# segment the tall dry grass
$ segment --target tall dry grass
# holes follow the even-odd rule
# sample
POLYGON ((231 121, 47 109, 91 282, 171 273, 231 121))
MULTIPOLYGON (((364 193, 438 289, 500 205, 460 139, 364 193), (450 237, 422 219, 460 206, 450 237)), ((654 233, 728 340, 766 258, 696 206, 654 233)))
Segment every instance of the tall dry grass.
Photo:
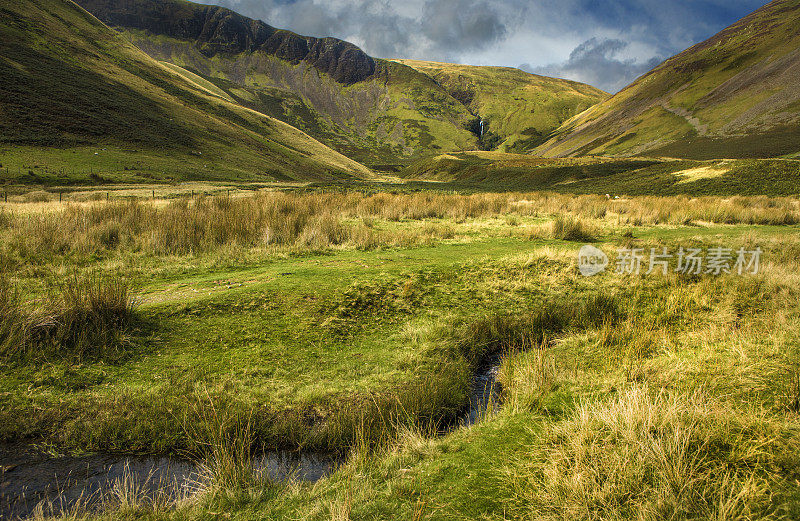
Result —
POLYGON ((504 397, 503 407, 510 412, 531 411, 539 411, 543 409, 550 394, 557 388, 558 369, 556 365, 556 360, 548 348, 544 347, 527 353, 503 357, 498 374, 498 380, 502 382, 504 397))
POLYGON ((715 407, 713 401, 702 394, 685 395, 662 392, 654 394, 643 388, 632 388, 608 400, 580 403, 570 417, 549 427, 528 458, 508 467, 506 480, 523 517, 535 519, 569 519, 582 520, 617 519, 778 519, 787 513, 778 510, 781 480, 790 479, 792 471, 785 466, 798 463, 799 438, 790 426, 779 419, 765 419, 756 413, 736 414, 729 409, 715 407))
POLYGON ((129 286, 125 281, 114 277, 71 275, 60 283, 50 285, 43 294, 34 299, 25 300, 7 275, 0 274, 0 358, 8 362, 52 357, 80 359, 94 359, 123 354, 124 342, 123 334, 133 323, 135 303, 129 286))
POLYGON ((589 225, 588 225, 581 220, 570 215, 557 215, 551 224, 550 235, 553 238, 567 241, 584 242, 591 242, 595 240, 595 234, 589 225))
POLYGON ((558 216, 552 231, 553 237, 571 240, 590 240, 594 234, 589 223, 605 221, 624 225, 709 223, 790 225, 800 223, 798 201, 788 198, 746 197, 718 198, 660 197, 640 197, 623 200, 611 200, 598 196, 581 196, 540 193, 490 193, 467 195, 430 193, 396 194, 262 192, 251 196, 232 198, 223 196, 177 199, 165 205, 128 201, 97 202, 89 205, 47 205, 35 212, 0 211, 0 231, 5 237, 8 249, 27 259, 72 253, 94 253, 112 250, 141 251, 162 255, 200 253, 231 245, 245 247, 321 249, 343 245, 367 249, 385 245, 395 246, 413 244, 421 238, 452 238, 455 232, 448 225, 432 224, 410 231, 375 229, 375 220, 392 221, 438 219, 461 222, 467 219, 516 216, 558 216))

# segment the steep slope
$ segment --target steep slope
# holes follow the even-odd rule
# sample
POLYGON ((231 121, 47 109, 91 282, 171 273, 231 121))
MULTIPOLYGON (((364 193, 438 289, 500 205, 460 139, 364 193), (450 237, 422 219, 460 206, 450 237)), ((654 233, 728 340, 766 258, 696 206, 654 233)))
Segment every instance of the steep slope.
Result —
POLYGON ((320 39, 301 36, 242 16, 228 9, 196 4, 182 0, 78 0, 79 4, 124 35, 128 40, 153 58, 179 66, 217 86, 236 102, 294 125, 349 156, 375 163, 387 162, 428 153, 432 150, 455 150, 473 148, 478 140, 467 128, 473 117, 466 108, 429 77, 401 64, 371 58, 353 45, 333 38, 320 39))
POLYGON ((22 169, 46 155, 61 171, 75 167, 76 162, 95 174, 108 172, 94 167, 86 155, 113 156, 119 170, 142 173, 146 178, 277 179, 330 179, 369 175, 368 169, 330 149, 289 125, 227 101, 209 90, 154 61, 70 0, 17 0, 0 6, 0 145, 0 158, 5 162, 24 161, 22 169))
POLYGON ((395 60, 430 76, 446 89, 450 94, 468 107, 472 114, 483 120, 484 143, 490 145, 501 141, 500 149, 521 152, 526 151, 540 144, 566 120, 610 96, 606 92, 582 83, 530 74, 519 69, 506 67, 474 66, 415 60, 395 60))
POLYGON ((709 39, 668 60, 607 101, 597 105, 564 124, 549 141, 538 148, 537 152, 547 156, 568 156, 592 154, 621 156, 642 154, 695 158, 771 157, 796 154, 800 147, 800 0, 775 0, 709 39))

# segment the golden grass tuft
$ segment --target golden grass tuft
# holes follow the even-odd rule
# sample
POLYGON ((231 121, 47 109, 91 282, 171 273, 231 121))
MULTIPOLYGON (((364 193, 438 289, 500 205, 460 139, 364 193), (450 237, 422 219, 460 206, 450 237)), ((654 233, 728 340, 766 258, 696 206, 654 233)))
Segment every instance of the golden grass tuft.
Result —
POLYGON ((591 242, 595 240, 595 234, 587 224, 578 218, 570 216, 558 215, 552 223, 550 231, 550 236, 555 239, 578 242, 591 242))
POLYGON ((69 276, 59 284, 48 287, 46 293, 35 301, 25 301, 6 276, 0 275, 0 358, 9 362, 53 357, 64 359, 95 359, 120 356, 124 347, 123 334, 133 321, 135 304, 129 285, 120 278, 108 276, 69 276))
POLYGON ((713 401, 701 393, 689 395, 650 391, 636 386, 604 401, 580 403, 569 418, 550 427, 528 461, 520 461, 506 477, 517 501, 527 506, 519 514, 534 519, 727 519, 746 519, 779 517, 774 500, 780 469, 790 462, 798 463, 799 438, 788 424, 754 414, 742 415, 714 407, 713 401))
POLYGON ((529 352, 503 357, 498 374, 498 379, 502 384, 502 389, 504 398, 503 408, 514 413, 525 411, 539 412, 543 410, 548 397, 557 387, 558 372, 555 358, 548 348, 539 348, 529 352))

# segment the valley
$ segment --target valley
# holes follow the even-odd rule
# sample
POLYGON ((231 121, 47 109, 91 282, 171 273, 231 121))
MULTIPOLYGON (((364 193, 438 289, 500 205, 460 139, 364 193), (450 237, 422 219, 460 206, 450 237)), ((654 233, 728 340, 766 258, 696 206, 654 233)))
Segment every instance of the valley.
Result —
MULTIPOLYGON (((671 57, 614 95, 582 82, 529 73, 521 68, 436 62, 434 31, 402 36, 431 52, 431 60, 371 54, 354 44, 317 31, 305 36, 223 7, 178 0, 20 0, 0 3, 0 519, 121 520, 507 520, 788 520, 800 518, 800 145, 797 132, 800 1, 774 0, 712 37, 671 57)), ((449 36, 461 25, 480 35, 494 28, 481 11, 477 27, 454 11, 449 36)), ((262 4, 232 2, 245 13, 262 4)))

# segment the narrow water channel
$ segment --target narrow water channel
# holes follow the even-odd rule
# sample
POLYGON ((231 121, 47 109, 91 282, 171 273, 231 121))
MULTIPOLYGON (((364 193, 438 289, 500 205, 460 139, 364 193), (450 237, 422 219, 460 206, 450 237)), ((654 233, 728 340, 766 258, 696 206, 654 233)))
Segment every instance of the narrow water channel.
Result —
POLYGON ((501 390, 497 380, 497 375, 500 368, 501 359, 499 355, 488 360, 478 368, 473 379, 469 406, 460 424, 468 426, 477 422, 480 418, 497 410, 500 403, 501 395, 501 390))
MULTIPOLYGON (((0 445, 0 520, 25 518, 32 514, 37 504, 43 501, 56 513, 68 510, 79 503, 91 506, 113 490, 116 483, 126 481, 128 489, 133 488, 143 497, 164 497, 173 499, 190 495, 198 490, 201 470, 196 462, 176 458, 123 456, 111 454, 96 454, 84 456, 52 457, 29 445, 0 445)), ((254 466, 276 480, 284 481, 290 478, 312 482, 320 479, 336 466, 338 460, 334 455, 281 451, 268 453, 254 460, 254 466)))
MULTIPOLYGON (((18 444, 0 445, 0 521, 22 519, 30 516, 40 502, 48 503, 55 513, 67 511, 79 503, 91 506, 110 493, 118 481, 127 480, 128 488, 134 488, 147 498, 157 494, 161 497, 175 498, 189 495, 197 490, 200 470, 196 462, 174 458, 124 456, 109 454, 96 454, 84 456, 53 457, 30 445, 18 444)), ((282 451, 268 453, 256 459, 254 466, 280 482, 291 478, 311 482, 317 481, 332 471, 340 461, 337 457, 325 454, 282 451)), ((495 382, 500 359, 494 359, 479 368, 473 381, 469 406, 457 426, 471 425, 499 403, 499 392, 495 382)))

